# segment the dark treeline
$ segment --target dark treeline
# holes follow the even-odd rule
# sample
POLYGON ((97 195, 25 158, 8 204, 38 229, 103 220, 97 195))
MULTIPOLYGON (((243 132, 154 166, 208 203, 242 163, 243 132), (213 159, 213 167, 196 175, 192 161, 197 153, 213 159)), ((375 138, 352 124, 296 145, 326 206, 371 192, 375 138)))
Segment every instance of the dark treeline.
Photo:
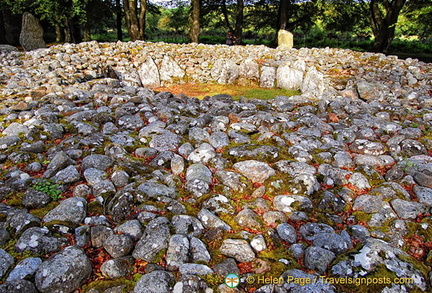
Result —
POLYGON ((371 50, 387 53, 394 39, 415 41, 419 43, 420 49, 430 48, 430 37, 432 30, 432 0, 296 0, 166 0, 162 2, 143 0, 0 0, 0 43, 18 44, 21 21, 21 15, 25 12, 30 12, 40 19, 46 33, 46 42, 77 42, 93 40, 159 40, 163 41, 223 43, 226 34, 230 32, 239 44, 250 43, 262 43, 273 46, 276 44, 277 31, 281 29, 293 32, 297 43, 304 46, 311 45, 339 46, 341 41, 347 42, 355 40, 351 47, 362 47, 364 43, 371 50))

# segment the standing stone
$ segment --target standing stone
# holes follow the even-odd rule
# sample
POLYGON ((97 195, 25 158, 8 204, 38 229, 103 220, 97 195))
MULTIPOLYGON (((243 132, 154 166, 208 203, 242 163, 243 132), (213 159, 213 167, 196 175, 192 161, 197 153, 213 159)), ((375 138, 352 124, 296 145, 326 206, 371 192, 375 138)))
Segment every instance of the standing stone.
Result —
POLYGON ((304 74, 306 70, 306 63, 302 60, 298 60, 292 63, 288 62, 278 67, 276 74, 277 86, 284 89, 293 90, 299 90, 303 83, 304 74))
POLYGON ((160 76, 159 71, 156 64, 152 58, 148 57, 145 62, 141 65, 141 67, 138 71, 139 76, 141 80, 141 82, 143 86, 152 87, 159 87, 161 84, 160 76))
POLYGON ((43 29, 37 18, 28 12, 24 12, 22 19, 22 28, 19 40, 22 47, 27 51, 28 51, 40 48, 46 48, 46 45, 43 39, 43 29))
POLYGON ((278 48, 284 48, 289 49, 293 48, 293 35, 291 32, 282 29, 278 31, 278 48))

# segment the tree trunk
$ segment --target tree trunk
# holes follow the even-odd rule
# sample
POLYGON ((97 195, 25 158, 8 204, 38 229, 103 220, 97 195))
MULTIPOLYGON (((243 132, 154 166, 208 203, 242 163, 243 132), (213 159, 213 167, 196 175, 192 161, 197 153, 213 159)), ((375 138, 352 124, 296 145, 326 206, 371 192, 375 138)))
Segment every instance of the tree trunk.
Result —
POLYGON ((121 0, 116 0, 116 19, 117 35, 117 39, 121 41, 122 41, 123 37, 122 30, 122 15, 121 0))
POLYGON ((200 0, 191 0, 191 13, 190 28, 189 39, 190 37, 190 42, 197 43, 199 42, 200 28, 200 13, 201 5, 200 0))
POLYGON ((124 9, 127 28, 129 35, 131 41, 144 40, 145 30, 145 18, 147 7, 147 0, 140 0, 139 5, 137 0, 123 0, 123 5, 124 9))
POLYGON ((231 25, 229 20, 228 11, 226 5, 226 0, 223 0, 222 3, 221 7, 223 16, 224 16, 225 22, 229 32, 232 32, 233 30, 233 29, 231 25))
POLYGON ((55 27, 56 43, 60 43, 64 40, 64 36, 62 28, 60 24, 56 24, 55 27))
POLYGON ((83 41, 85 41, 86 42, 91 40, 91 34, 89 22, 85 22, 82 27, 83 33, 83 41))
POLYGON ((7 42, 6 36, 5 23, 3 17, 3 11, 0 10, 0 44, 6 44, 7 42))
POLYGON ((288 9, 290 2, 290 0, 281 0, 280 2, 278 14, 278 30, 285 30, 287 29, 288 17, 288 9))
POLYGON ((372 0, 369 7, 370 13, 371 27, 375 38, 373 48, 375 51, 387 53, 390 45, 394 38, 395 33, 395 29, 399 14, 402 8, 406 2, 406 0, 387 0, 383 1, 377 0, 372 0), (383 11, 381 8, 379 3, 382 3, 383 11))
POLYGON ((242 43, 243 21, 244 17, 244 0, 237 0, 237 4, 236 13, 237 11, 236 18, 236 23, 235 34, 237 41, 238 45, 242 43))

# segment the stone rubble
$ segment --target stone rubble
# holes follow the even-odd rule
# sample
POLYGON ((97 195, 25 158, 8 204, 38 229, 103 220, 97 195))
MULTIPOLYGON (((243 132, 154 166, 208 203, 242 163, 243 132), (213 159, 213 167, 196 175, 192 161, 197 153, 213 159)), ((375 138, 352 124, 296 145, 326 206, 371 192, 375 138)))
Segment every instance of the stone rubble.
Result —
POLYGON ((366 290, 377 292, 431 292, 432 240, 432 65, 412 59, 400 60, 393 56, 336 49, 272 49, 261 46, 241 46, 172 45, 160 43, 91 43, 65 44, 23 53, 0 45, 0 279, 0 292, 73 292, 81 287, 84 292, 262 292, 364 292, 366 284, 335 283, 339 280, 373 280, 366 290), (237 102, 227 94, 201 99, 163 92, 157 94, 147 87, 187 82, 254 83, 266 87, 281 86, 301 91, 299 95, 264 100, 240 98, 237 102), (230 289, 224 283, 225 275, 236 273, 242 278, 238 289, 230 289), (258 283, 261 276, 284 279, 284 283, 258 283), (313 280, 308 284, 299 284, 296 280, 313 280))

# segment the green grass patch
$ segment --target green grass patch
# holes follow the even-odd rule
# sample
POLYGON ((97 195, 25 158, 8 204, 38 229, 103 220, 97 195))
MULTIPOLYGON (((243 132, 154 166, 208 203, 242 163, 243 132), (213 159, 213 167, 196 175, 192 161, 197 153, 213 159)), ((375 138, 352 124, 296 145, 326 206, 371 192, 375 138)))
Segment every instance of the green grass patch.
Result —
POLYGON ((249 99, 257 99, 266 100, 274 98, 277 96, 291 96, 300 94, 300 91, 287 90, 278 88, 260 88, 257 86, 226 85, 218 84, 202 84, 184 83, 186 84, 181 84, 163 87, 154 88, 155 91, 160 92, 166 91, 175 94, 180 94, 182 93, 190 97, 195 97, 201 99, 207 96, 213 96, 219 94, 227 94, 232 96, 235 100, 239 100, 242 97, 249 99))

